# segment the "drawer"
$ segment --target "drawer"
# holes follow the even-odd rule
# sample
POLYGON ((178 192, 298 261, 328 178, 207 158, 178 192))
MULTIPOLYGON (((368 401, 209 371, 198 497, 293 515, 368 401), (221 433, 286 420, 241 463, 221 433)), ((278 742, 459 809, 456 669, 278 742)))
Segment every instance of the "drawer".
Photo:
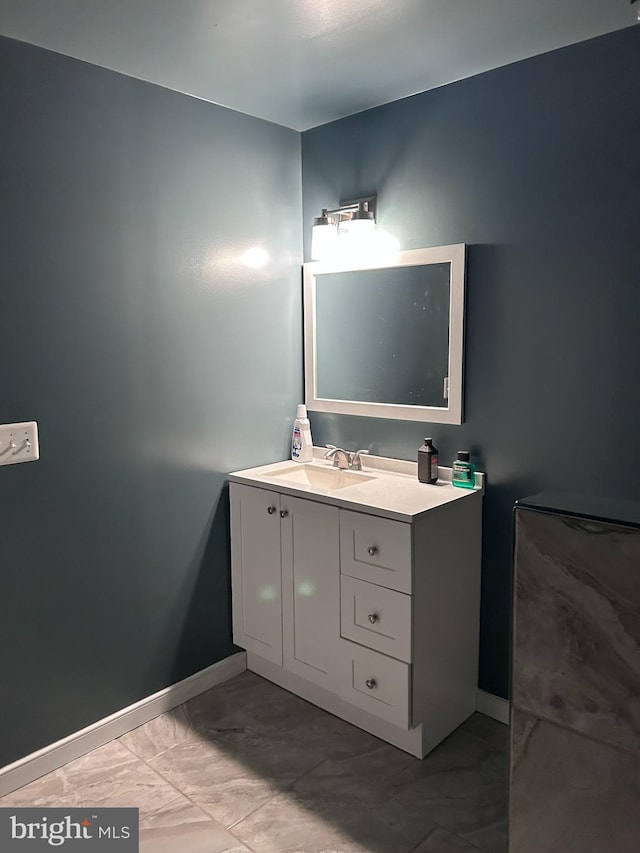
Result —
POLYGON ((341 635, 362 645, 406 662, 411 662, 411 645, 412 603, 411 596, 343 575, 341 579, 341 635))
POLYGON ((340 696, 346 701, 378 717, 406 730, 410 727, 409 711, 410 679, 410 665, 357 645, 343 639, 341 646, 341 671, 340 696))
POLYGON ((340 544, 341 572, 346 575, 406 593, 410 593, 412 588, 412 549, 411 524, 348 511, 340 510, 340 544))

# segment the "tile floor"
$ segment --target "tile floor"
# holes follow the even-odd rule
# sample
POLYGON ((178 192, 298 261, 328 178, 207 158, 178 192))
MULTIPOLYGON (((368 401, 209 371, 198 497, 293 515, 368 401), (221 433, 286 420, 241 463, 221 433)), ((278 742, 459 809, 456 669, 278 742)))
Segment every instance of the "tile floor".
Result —
POLYGON ((507 727, 476 713, 422 762, 302 700, 250 672, 246 672, 54 772, 0 799, 0 806, 131 806, 140 808, 141 853, 404 853, 503 853, 506 849, 507 727))

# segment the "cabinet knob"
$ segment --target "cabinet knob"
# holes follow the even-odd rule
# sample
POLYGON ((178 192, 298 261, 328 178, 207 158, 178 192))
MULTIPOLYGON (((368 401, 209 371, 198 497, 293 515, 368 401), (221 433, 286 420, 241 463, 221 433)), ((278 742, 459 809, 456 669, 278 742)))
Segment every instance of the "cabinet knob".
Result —
POLYGON ((274 506, 269 506, 267 509, 268 514, 272 515, 273 514, 276 512, 276 507, 274 506))
POLYGON ((376 680, 374 679, 366 679, 365 683, 368 689, 372 690, 376 688, 377 684, 376 680))
POLYGON ((378 553, 378 549, 377 546, 368 546, 367 551, 370 556, 374 556, 378 553))
POLYGON ((289 515, 288 510, 284 509, 280 511, 280 516, 281 518, 285 518, 289 515))
POLYGON ((368 614, 368 621, 373 624, 374 623, 379 619, 378 614, 374 613, 370 613, 372 614, 368 614))

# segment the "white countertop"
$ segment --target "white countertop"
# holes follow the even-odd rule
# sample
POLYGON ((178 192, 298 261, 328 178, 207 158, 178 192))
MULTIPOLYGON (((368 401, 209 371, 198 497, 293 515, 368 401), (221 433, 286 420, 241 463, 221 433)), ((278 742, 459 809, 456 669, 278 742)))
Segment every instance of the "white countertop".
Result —
MULTIPOLYGON (((417 478, 417 463, 367 455, 363 457, 362 482, 357 482, 337 490, 323 489, 317 486, 294 483, 282 478, 272 476, 274 471, 300 468, 301 463, 288 460, 229 473, 229 481, 273 490, 283 494, 311 499, 343 508, 361 511, 402 521, 410 522, 420 515, 446 503, 470 497, 484 491, 484 474, 476 473, 476 489, 472 490, 451 486, 451 469, 439 467, 439 482, 435 485, 421 484, 417 478)), ((325 448, 314 448, 313 466, 332 470, 332 462, 324 459, 325 448)), ((360 472, 349 472, 355 479, 360 472)))

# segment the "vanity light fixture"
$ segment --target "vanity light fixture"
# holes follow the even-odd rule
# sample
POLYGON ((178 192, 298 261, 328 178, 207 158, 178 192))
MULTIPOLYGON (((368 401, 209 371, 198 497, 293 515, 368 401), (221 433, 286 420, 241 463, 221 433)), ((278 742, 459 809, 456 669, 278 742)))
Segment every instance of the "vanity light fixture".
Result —
POLYGON ((349 234, 360 234, 368 236, 374 232, 375 228, 375 218, 374 213, 369 209, 369 205, 368 201, 358 202, 357 209, 351 214, 351 218, 347 221, 349 234))
POLYGON ((355 259, 364 256, 396 255, 399 250, 399 243, 389 235, 376 229, 376 195, 339 203, 340 207, 333 209, 323 209, 321 216, 315 218, 313 223, 311 252, 312 260, 328 261, 338 256, 355 259))
POLYGON ((312 233, 312 238, 311 255, 313 260, 319 260, 332 254, 338 237, 338 228, 337 224, 329 214, 328 209, 323 209, 320 217, 314 218, 312 233))

